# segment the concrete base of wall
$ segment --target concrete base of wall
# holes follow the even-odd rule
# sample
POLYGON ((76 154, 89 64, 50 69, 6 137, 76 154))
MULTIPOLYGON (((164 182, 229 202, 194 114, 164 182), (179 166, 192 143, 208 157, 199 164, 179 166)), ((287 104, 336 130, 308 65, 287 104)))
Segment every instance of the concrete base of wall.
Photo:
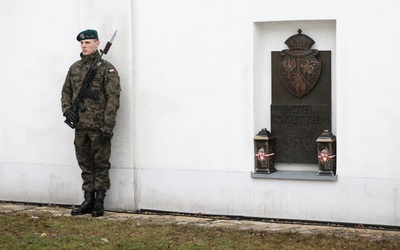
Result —
POLYGON ((358 178, 342 176, 335 181, 295 180, 277 179, 252 179, 250 172, 231 172, 148 169, 140 170, 141 187, 139 191, 141 197, 139 205, 141 209, 237 216, 268 218, 273 218, 350 223, 400 226, 400 197, 398 181, 393 179, 386 180, 369 178, 358 178))
MULTIPOLYGON (((135 211, 139 209, 237 216, 335 222, 400 226, 400 195, 398 181, 394 179, 356 178, 342 175, 335 181, 298 180, 276 179, 257 179, 251 177, 251 172, 206 171, 159 169, 139 169, 135 179, 133 169, 114 168, 110 171, 112 186, 106 197, 106 209, 116 211, 135 211)), ((78 204, 82 202, 83 194, 81 187, 80 170, 75 166, 43 165, 11 164, 1 163, 0 168, 0 175, 3 180, 0 184, 0 200, 49 204, 78 204)))
MULTIPOLYGON (((2 163, 0 166, 0 175, 3 179, 0 183, 0 200, 33 203, 78 205, 82 203, 83 199, 82 183, 80 175, 80 170, 78 166, 71 166, 31 164, 14 164, 2 163)), ((112 168, 110 171, 111 187, 106 195, 105 204, 105 209, 117 211, 119 210, 128 211, 132 211, 136 210, 134 203, 134 179, 133 169, 112 168)))

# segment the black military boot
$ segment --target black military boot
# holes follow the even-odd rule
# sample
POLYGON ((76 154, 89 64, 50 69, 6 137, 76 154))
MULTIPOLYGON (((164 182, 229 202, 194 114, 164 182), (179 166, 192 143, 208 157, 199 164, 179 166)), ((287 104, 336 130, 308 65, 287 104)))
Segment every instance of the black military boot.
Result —
POLYGON ((103 216, 104 214, 104 199, 106 195, 105 196, 106 191, 105 189, 101 189, 96 191, 96 195, 95 204, 92 213, 92 217, 96 217, 103 216))
POLYGON ((81 205, 81 206, 72 210, 71 213, 72 216, 85 214, 90 213, 91 213, 95 204, 95 193, 94 191, 90 192, 89 191, 85 191, 84 194, 84 199, 85 199, 81 205))

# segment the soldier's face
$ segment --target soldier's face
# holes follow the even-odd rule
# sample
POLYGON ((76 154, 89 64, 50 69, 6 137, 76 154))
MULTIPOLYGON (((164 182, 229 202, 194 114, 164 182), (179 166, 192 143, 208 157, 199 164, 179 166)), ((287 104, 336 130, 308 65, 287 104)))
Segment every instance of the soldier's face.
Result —
POLYGON ((82 54, 85 55, 90 55, 94 53, 97 49, 100 43, 99 40, 95 39, 86 39, 81 41, 81 46, 82 54))

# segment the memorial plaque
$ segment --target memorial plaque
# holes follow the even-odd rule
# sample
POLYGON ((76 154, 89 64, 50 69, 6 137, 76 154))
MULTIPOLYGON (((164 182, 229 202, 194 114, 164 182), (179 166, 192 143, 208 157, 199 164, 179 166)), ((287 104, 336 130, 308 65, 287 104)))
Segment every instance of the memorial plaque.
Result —
POLYGON ((272 83, 271 126, 271 133, 276 139, 275 163, 306 163, 313 164, 317 163, 316 146, 315 141, 324 130, 331 130, 331 51, 324 51, 310 50, 314 42, 309 36, 301 34, 301 29, 297 34, 287 39, 285 43, 289 46, 290 50, 276 51, 271 52, 272 64, 272 83))
POLYGON ((298 163, 317 163, 316 145, 315 141, 325 129, 330 129, 331 126, 330 105, 299 105, 277 104, 271 104, 271 129, 273 134, 276 138, 275 162, 298 163))

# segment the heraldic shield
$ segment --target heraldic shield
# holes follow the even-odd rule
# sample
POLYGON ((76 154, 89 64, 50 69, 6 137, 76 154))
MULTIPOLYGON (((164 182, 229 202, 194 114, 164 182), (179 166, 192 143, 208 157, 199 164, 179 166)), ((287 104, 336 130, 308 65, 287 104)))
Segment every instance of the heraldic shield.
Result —
POLYGON ((284 50, 281 52, 282 60, 278 65, 279 76, 287 90, 288 90, 294 95, 300 98, 309 93, 316 84, 320 76, 321 68, 321 62, 317 61, 316 57, 319 53, 318 50, 311 50, 312 45, 315 43, 313 39, 301 33, 301 29, 299 29, 297 34, 289 37, 285 42, 291 50, 284 50))

